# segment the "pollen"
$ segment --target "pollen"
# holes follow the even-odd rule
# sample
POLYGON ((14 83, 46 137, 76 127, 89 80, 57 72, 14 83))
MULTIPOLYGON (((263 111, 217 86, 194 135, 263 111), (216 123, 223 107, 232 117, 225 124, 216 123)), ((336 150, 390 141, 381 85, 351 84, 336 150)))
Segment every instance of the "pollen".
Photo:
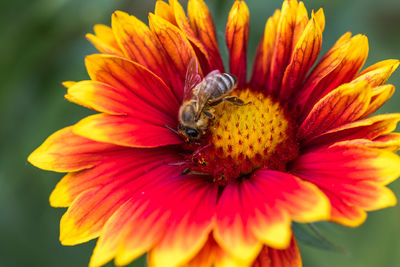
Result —
POLYGON ((223 102, 215 107, 214 113, 215 117, 209 127, 209 147, 194 154, 193 158, 196 163, 202 163, 198 170, 212 175, 216 181, 224 183, 228 180, 246 176, 255 170, 259 168, 277 169, 282 170, 286 168, 286 163, 298 155, 298 145, 294 137, 294 124, 286 113, 286 110, 278 102, 263 94, 246 89, 232 93, 248 104, 240 106, 227 102, 223 102))

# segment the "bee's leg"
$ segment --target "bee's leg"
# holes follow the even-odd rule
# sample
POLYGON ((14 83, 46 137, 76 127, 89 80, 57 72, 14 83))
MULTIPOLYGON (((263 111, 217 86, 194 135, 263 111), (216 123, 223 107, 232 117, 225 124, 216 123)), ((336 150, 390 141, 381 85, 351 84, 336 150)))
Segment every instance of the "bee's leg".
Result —
POLYGON ((173 132, 178 135, 180 135, 178 131, 174 129, 167 125, 164 125, 165 127, 173 132))
POLYGON ((239 98, 235 96, 227 96, 223 98, 222 97, 222 101, 226 101, 231 103, 232 104, 240 106, 249 104, 252 102, 245 103, 239 98))
POLYGON ((214 114, 209 110, 205 110, 204 108, 203 113, 212 120, 216 119, 215 118, 214 114))

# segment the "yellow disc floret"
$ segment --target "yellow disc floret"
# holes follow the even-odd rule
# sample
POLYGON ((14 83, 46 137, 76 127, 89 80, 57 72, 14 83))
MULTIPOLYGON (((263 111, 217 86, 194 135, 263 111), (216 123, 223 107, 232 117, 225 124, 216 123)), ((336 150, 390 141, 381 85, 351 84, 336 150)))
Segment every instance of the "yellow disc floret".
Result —
POLYGON ((216 106, 214 112, 215 118, 209 126, 209 139, 210 147, 194 155, 195 162, 201 164, 201 171, 212 174, 216 180, 223 180, 240 177, 249 173, 258 168, 265 167, 271 169, 284 169, 287 162, 297 156, 298 152, 298 145, 295 141, 294 135, 293 124, 288 118, 284 108, 276 101, 269 97, 259 93, 247 89, 232 93, 248 104, 241 106, 234 105, 228 102, 224 102, 216 106))

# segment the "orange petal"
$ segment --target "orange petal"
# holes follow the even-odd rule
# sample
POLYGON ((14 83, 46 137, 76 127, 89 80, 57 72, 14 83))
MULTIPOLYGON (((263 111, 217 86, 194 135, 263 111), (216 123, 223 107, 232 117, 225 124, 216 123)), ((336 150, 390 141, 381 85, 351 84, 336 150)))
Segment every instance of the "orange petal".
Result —
POLYGON ((203 44, 208 53, 209 59, 210 69, 213 70, 217 69, 224 73, 224 68, 218 45, 214 23, 211 15, 206 5, 203 0, 188 0, 188 14, 192 28, 195 33, 197 37, 203 44))
POLYGON ((116 116, 104 114, 96 114, 85 118, 80 121, 74 126, 73 131, 77 134, 97 141, 129 147, 158 147, 162 146, 183 143, 182 139, 176 134, 165 127, 165 123, 162 119, 149 117, 145 119, 128 116, 116 116))
POLYGON ((177 95, 180 102, 182 101, 183 97, 183 90, 185 78, 186 76, 187 68, 192 58, 197 59, 196 55, 190 43, 186 38, 182 31, 172 24, 162 18, 150 13, 149 16, 149 21, 150 27, 152 32, 156 35, 167 54, 172 61, 177 70, 176 76, 180 83, 179 85, 178 80, 174 89, 177 95))
POLYGON ((372 88, 372 95, 371 100, 367 109, 363 115, 362 116, 362 117, 366 117, 378 110, 386 101, 390 99, 393 94, 394 94, 395 88, 393 85, 384 85, 372 88))
POLYGON ((371 90, 367 82, 363 81, 355 85, 349 84, 345 84, 334 90, 319 101, 313 108, 310 113, 300 126, 298 132, 298 138, 303 140, 311 138, 331 129, 356 120, 363 115, 367 108, 371 98, 371 90))
POLYGON ((338 213, 335 215, 338 219, 342 217, 349 225, 348 218, 354 218, 354 225, 361 223, 365 217, 358 209, 365 210, 374 210, 394 205, 396 200, 392 192, 383 186, 398 178, 400 174, 400 156, 388 151, 357 146, 345 145, 342 143, 329 147, 320 149, 301 155, 293 164, 293 168, 291 172, 305 180, 316 185, 327 195, 330 200, 332 208, 332 213, 338 213))
POLYGON ((236 0, 233 5, 229 13, 228 19, 226 27, 226 41, 229 53, 229 64, 230 68, 229 69, 230 73, 236 76, 240 85, 244 84, 246 82, 247 72, 247 50, 249 27, 249 11, 247 6, 244 1, 236 0))
POLYGON ((305 29, 309 22, 308 13, 302 1, 301 0, 298 4, 296 12, 296 21, 294 27, 292 43, 292 48, 295 47, 301 37, 302 36, 305 29))
POLYGON ((91 34, 87 34, 86 37, 96 48, 98 50, 103 53, 108 54, 119 56, 123 56, 123 53, 116 40, 112 30, 111 28, 105 25, 101 25, 99 24, 94 26, 94 29, 95 35, 91 34))
POLYGON ((254 87, 259 88, 266 89, 269 82, 271 66, 272 57, 274 49, 277 28, 281 13, 280 10, 276 10, 273 15, 273 16, 268 19, 265 27, 264 34, 259 43, 257 49, 254 61, 254 65, 252 74, 251 83, 254 87))
POLYGON ((344 125, 328 131, 310 139, 304 140, 303 146, 321 146, 324 144, 328 144, 344 140, 360 139, 360 138, 372 140, 380 136, 391 132, 395 130, 398 122, 400 121, 400 114, 385 114, 383 115, 379 115, 346 124, 344 125))
POLYGON ((86 191, 79 195, 74 201, 62 218, 60 224, 60 240, 63 245, 73 245, 88 241, 99 236, 105 225, 112 215, 131 198, 139 198, 143 196, 144 192, 150 192, 154 185, 175 176, 179 175, 181 170, 175 166, 160 164, 157 168, 153 168, 143 175, 134 176, 126 175, 122 173, 119 177, 106 184, 100 186, 86 191))
POLYGON ((218 203, 217 220, 214 236, 219 244, 232 255, 242 261, 249 262, 254 260, 260 250, 260 241, 269 246, 282 249, 289 245, 291 233, 290 226, 291 219, 303 222, 309 222, 329 218, 329 203, 326 197, 313 185, 302 181, 296 177, 286 173, 260 169, 250 179, 237 183, 229 184, 224 190, 218 203), (250 205, 253 209, 247 209, 250 205))
POLYGON ((77 83, 78 82, 72 81, 66 81, 62 82, 62 84, 64 87, 68 89, 70 87, 71 87, 77 83))
POLYGON ((318 56, 321 48, 322 40, 322 33, 314 17, 313 17, 307 25, 301 35, 298 41, 295 45, 292 55, 283 77, 282 87, 280 91, 280 99, 290 99, 304 80, 305 76, 314 63, 318 56))
POLYGON ((280 89, 285 69, 289 62, 292 52, 292 45, 295 28, 297 17, 298 4, 297 0, 285 0, 282 6, 280 19, 278 23, 277 31, 277 35, 275 41, 274 50, 271 63, 271 68, 269 84, 268 88, 272 94, 276 95, 280 89))
POLYGON ((170 4, 174 12, 178 27, 182 30, 186 37, 194 46, 193 48, 196 52, 197 57, 204 72, 205 73, 211 72, 213 69, 214 71, 213 67, 210 67, 211 61, 208 51, 202 42, 198 38, 191 25, 187 17, 183 8, 177 0, 170 0, 170 4))
POLYGON ((302 267, 302 262, 300 252, 295 239, 293 235, 289 247, 283 250, 274 249, 269 247, 264 246, 258 257, 253 264, 252 267, 302 267))
POLYGON ((177 22, 176 22, 173 8, 167 3, 162 0, 157 0, 154 13, 155 15, 160 17, 168 21, 172 24, 176 26, 177 26, 177 22))
POLYGON ((314 104, 331 91, 342 84, 351 81, 364 64, 368 54, 368 38, 362 35, 357 35, 348 40, 350 34, 345 34, 326 54, 312 71, 308 77, 304 85, 297 96, 299 106, 302 111, 303 118, 305 117, 314 104))
POLYGON ((129 108, 124 101, 128 99, 121 97, 121 94, 118 94, 117 90, 114 88, 102 83, 94 81, 81 81, 76 83, 68 89, 68 92, 65 96, 65 98, 70 101, 94 110, 101 112, 105 112, 109 114, 116 115, 126 115, 126 113, 129 108))
POLYGON ((114 33, 126 56, 132 60, 144 66, 153 72, 172 88, 177 90, 182 84, 181 77, 176 72, 176 68, 170 61, 157 37, 151 32, 147 25, 146 25, 135 17, 131 16, 124 12, 118 11, 112 15, 112 24, 114 33))
POLYGON ((110 156, 110 152, 116 151, 123 148, 112 145, 98 142, 77 135, 72 132, 72 126, 60 130, 54 133, 46 139, 44 143, 31 153, 28 160, 31 164, 39 168, 59 172, 76 171, 92 167, 97 164, 101 160, 110 156))
MULTIPOLYGON (((120 94, 126 98, 125 106, 129 105, 129 100, 131 104, 130 110, 141 111, 143 117, 150 112, 157 117, 165 119, 164 124, 173 125, 177 119, 177 115, 179 107, 179 103, 174 93, 165 84, 162 80, 147 69, 136 63, 123 58, 105 55, 91 55, 86 57, 85 61, 87 70, 92 80, 106 84, 115 89, 115 94, 120 94)), ((140 116, 140 112, 136 112, 135 116, 140 116)), ((125 113, 129 112, 126 109, 125 113)))
POLYGON ((188 261, 192 258, 199 252, 206 242, 213 226, 217 199, 217 192, 218 188, 216 184, 210 184, 199 179, 198 176, 184 178, 180 177, 179 181, 170 184, 171 188, 170 190, 174 197, 171 210, 171 218, 168 222, 168 229, 165 234, 149 254, 149 258, 150 266, 177 266, 188 261))
POLYGON ((318 24, 321 31, 322 32, 324 31, 325 25, 325 16, 322 8, 321 8, 316 12, 312 11, 312 17, 314 16, 316 20, 317 24, 318 24))
POLYGON ((364 80, 368 81, 371 86, 374 87, 379 86, 385 84, 394 71, 396 70, 400 63, 400 61, 391 59, 379 62, 367 68, 358 75, 352 82, 352 83, 356 83, 359 81, 364 80))
POLYGON ((147 172, 156 166, 167 162, 174 163, 181 161, 182 159, 175 156, 175 152, 165 148, 147 149, 122 149, 113 154, 109 154, 94 166, 88 169, 76 172, 72 172, 68 174, 60 180, 53 191, 50 196, 50 204, 54 207, 67 207, 71 205, 73 200, 80 194, 90 189, 112 182, 115 177, 123 177, 127 175, 134 177, 140 174, 147 172))

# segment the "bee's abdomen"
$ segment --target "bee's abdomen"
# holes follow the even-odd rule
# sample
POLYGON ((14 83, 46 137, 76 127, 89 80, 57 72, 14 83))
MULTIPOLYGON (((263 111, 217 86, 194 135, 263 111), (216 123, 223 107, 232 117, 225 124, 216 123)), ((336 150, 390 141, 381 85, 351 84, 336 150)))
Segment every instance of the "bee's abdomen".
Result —
POLYGON ((207 85, 211 88, 211 87, 216 89, 209 91, 212 92, 212 98, 215 99, 227 94, 235 88, 237 83, 236 77, 228 73, 221 73, 223 74, 218 74, 212 77, 211 76, 207 82, 207 85))

